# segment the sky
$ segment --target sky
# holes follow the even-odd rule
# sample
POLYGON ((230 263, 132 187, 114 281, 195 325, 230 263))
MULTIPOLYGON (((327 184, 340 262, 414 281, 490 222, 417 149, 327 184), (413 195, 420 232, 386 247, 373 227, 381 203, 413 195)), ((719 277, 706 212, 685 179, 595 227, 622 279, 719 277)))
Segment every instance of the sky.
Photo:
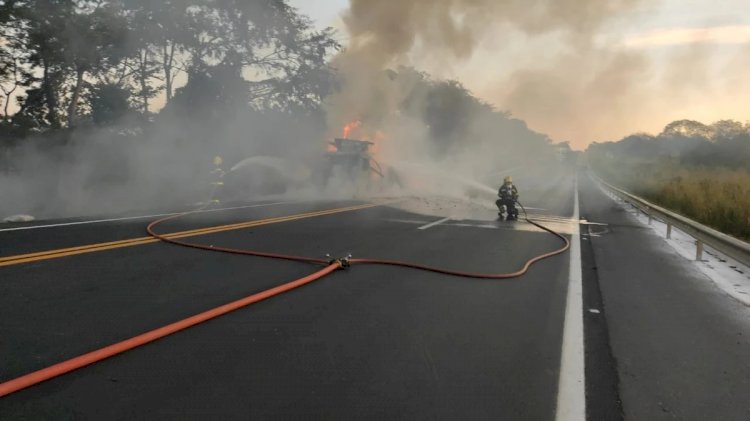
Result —
MULTIPOLYGON (((634 132, 658 133, 668 122, 685 118, 710 123, 721 119, 750 120, 750 0, 640 0, 637 6, 612 17, 595 33, 594 42, 598 54, 585 56, 576 67, 575 58, 563 37, 553 33, 543 36, 487 31, 471 55, 461 60, 446 56, 437 51, 416 46, 401 60, 436 77, 459 80, 477 96, 496 107, 526 121, 532 129, 548 134, 556 141, 568 141, 579 150, 594 141, 616 140, 634 132), (615 66, 619 60, 623 64, 610 71, 605 70, 607 65, 615 66), (537 75, 536 84, 529 85, 529 75, 537 75), (604 58, 614 63, 605 63, 604 58)), ((350 36, 340 16, 349 8, 349 0, 290 0, 291 4, 310 17, 321 27, 332 26, 338 30, 337 38, 346 46, 350 36)))

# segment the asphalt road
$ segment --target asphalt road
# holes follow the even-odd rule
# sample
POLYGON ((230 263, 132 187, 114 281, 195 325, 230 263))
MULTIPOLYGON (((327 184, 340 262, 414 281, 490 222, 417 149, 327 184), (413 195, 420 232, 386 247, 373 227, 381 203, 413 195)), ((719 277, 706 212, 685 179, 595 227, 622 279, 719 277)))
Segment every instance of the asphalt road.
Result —
POLYGON ((610 397, 619 396, 625 418, 635 420, 750 420, 750 309, 727 295, 685 259, 667 246, 663 239, 628 215, 629 211, 607 199, 588 177, 581 177, 580 189, 581 217, 608 225, 604 226, 588 225, 582 231, 584 278, 584 308, 606 309, 600 314, 585 312, 587 332, 587 353, 592 352, 596 361, 587 362, 587 391, 598 381, 602 384, 612 384, 613 376, 620 381, 616 391, 605 391, 610 397))
MULTIPOLYGON (((0 399, 0 419, 512 419, 555 420, 571 255, 563 254, 534 265, 526 276, 512 280, 475 280, 387 266, 355 266, 298 289, 0 399)), ((148 218, 0 232, 0 381, 12 378, 314 272, 318 267, 307 264, 195 250, 148 240, 124 241, 144 237, 148 218), (105 250, 78 249, 56 254, 27 254, 118 241, 105 250)), ((747 333, 747 319, 721 318, 727 298, 716 295, 702 303, 697 291, 665 294, 677 280, 657 286, 664 293, 659 308, 673 310, 687 304, 701 309, 687 320, 675 316, 661 324, 652 322, 648 276, 631 288, 619 276, 621 270, 635 270, 627 255, 611 256, 623 248, 642 248, 638 238, 647 234, 634 228, 626 233, 636 239, 592 238, 583 233, 584 310, 596 305, 600 313, 585 312, 587 406, 590 419, 655 419, 671 414, 694 420, 691 405, 698 405, 692 392, 668 393, 672 385, 686 388, 694 381, 724 381, 723 402, 730 413, 717 408, 719 396, 709 391, 715 383, 690 387, 703 392, 704 412, 722 420, 721 414, 748 416, 746 400, 730 394, 750 392, 745 355, 750 355, 746 335, 722 361, 704 356, 728 348, 737 331, 747 333), (684 342, 669 342, 675 338, 698 341, 704 335, 715 342, 689 351, 690 362, 705 366, 704 378, 669 364, 684 342), (733 369, 711 377, 712 368, 733 369), (658 336, 665 331, 678 332, 664 339, 658 336), (714 319, 700 319, 711 308, 714 319), (603 276, 603 264, 613 271, 603 276)), ((310 213, 359 205, 358 201, 267 202, 244 204, 242 208, 187 216, 159 227, 160 232, 175 232, 294 215, 291 220, 189 237, 191 242, 317 257, 338 256, 396 259, 460 270, 503 273, 517 270, 528 258, 560 247, 560 240, 525 223, 496 222, 491 207, 474 207, 465 211, 472 217, 420 228, 461 211, 462 204, 433 198, 407 198, 398 203, 315 216, 310 213), (429 215, 414 210, 428 207, 429 215)), ((571 171, 517 178, 526 207, 564 233, 572 233, 576 174, 571 171)), ((604 221, 619 215, 595 187, 580 174, 581 216, 604 221)))

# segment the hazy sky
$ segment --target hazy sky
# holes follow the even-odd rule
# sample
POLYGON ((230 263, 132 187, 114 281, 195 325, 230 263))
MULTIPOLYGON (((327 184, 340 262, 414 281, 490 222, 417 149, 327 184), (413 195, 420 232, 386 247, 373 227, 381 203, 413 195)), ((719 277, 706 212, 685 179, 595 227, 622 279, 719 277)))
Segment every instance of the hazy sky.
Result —
MULTIPOLYGON (((642 0, 636 8, 611 18, 597 33, 595 40, 598 48, 613 49, 632 63, 626 63, 634 69, 622 79, 614 78, 605 85, 612 91, 598 92, 592 89, 603 85, 597 80, 566 82, 587 69, 568 69, 557 74, 550 72, 569 47, 550 36, 532 37, 525 35, 511 36, 488 33, 468 59, 461 61, 441 56, 434 51, 413 50, 404 64, 412 65, 439 77, 458 79, 478 96, 497 107, 527 121, 532 128, 549 134, 556 140, 568 140, 579 148, 595 140, 613 140, 637 131, 657 132, 674 119, 690 118, 709 123, 721 119, 750 120, 750 0, 642 0), (567 94, 556 97, 529 88, 508 90, 518 76, 544 69, 545 78, 540 84, 546 84, 548 79, 557 79, 551 87, 567 94), (524 92, 540 95, 534 100, 522 97, 524 92), (562 104, 550 103, 550 98, 560 98, 562 104), (620 79, 624 86, 612 87, 620 79)), ((349 38, 339 16, 348 8, 348 0, 290 0, 290 3, 315 20, 319 26, 333 26, 339 29, 338 39, 345 44, 349 38)), ((601 74, 592 72, 591 79, 602 78, 601 74)))

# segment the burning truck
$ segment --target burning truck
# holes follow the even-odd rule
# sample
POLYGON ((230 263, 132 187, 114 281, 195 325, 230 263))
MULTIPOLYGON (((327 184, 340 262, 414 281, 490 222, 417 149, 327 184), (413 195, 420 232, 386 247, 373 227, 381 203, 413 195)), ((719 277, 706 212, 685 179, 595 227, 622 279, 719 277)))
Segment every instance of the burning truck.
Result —
POLYGON ((308 162, 296 162, 278 157, 256 156, 248 158, 235 165, 223 176, 222 201, 236 201, 303 190, 312 187, 322 192, 359 196, 379 192, 386 186, 400 186, 401 182, 395 171, 391 169, 384 170, 372 154, 371 149, 374 143, 370 141, 354 139, 344 137, 335 139, 328 144, 328 151, 321 153, 318 158, 308 162))
POLYGON ((393 170, 384 171, 383 168, 373 156, 370 150, 374 143, 370 141, 346 138, 335 138, 329 145, 329 151, 324 155, 325 161, 321 174, 324 188, 336 187, 353 188, 355 192, 372 192, 377 187, 381 188, 385 185, 401 185, 400 180, 393 170))

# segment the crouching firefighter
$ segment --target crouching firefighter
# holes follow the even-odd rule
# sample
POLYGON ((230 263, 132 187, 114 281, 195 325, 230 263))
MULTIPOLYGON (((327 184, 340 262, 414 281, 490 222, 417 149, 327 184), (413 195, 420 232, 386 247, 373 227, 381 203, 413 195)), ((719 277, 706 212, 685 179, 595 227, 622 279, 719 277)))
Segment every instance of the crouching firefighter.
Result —
POLYGON ((511 176, 505 176, 503 185, 499 189, 498 195, 500 199, 496 201, 499 211, 498 215, 503 216, 503 205, 507 213, 506 220, 517 220, 518 216, 518 211, 515 205, 519 196, 518 191, 515 185, 513 185, 511 176))

